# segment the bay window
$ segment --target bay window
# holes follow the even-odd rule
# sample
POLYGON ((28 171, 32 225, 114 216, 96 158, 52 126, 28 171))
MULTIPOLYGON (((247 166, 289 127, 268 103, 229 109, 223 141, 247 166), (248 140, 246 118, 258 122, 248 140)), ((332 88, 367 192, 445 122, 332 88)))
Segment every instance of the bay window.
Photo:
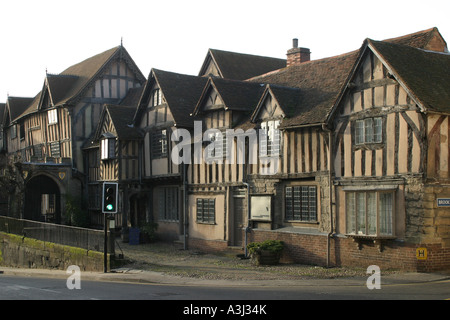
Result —
POLYGON ((355 235, 376 236, 394 236, 393 220, 394 204, 394 191, 355 191, 353 192, 346 192, 346 220, 347 234, 355 235))

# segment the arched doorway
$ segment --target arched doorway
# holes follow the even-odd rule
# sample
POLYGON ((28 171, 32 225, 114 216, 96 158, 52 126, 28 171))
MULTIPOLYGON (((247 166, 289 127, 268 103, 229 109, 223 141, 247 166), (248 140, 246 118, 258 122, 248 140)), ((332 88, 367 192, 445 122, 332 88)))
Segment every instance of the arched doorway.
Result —
POLYGON ((25 199, 24 218, 29 220, 50 222, 53 223, 61 223, 61 196, 59 187, 55 181, 49 177, 44 175, 40 175, 30 179, 26 184, 25 199))

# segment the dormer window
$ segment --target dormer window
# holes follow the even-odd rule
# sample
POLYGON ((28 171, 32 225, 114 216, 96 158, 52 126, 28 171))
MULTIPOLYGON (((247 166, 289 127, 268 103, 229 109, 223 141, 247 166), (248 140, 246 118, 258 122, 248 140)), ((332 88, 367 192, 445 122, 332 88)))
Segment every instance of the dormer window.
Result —
POLYGON ((101 159, 103 160, 107 160, 115 158, 115 148, 116 138, 111 133, 107 133, 105 134, 104 134, 102 139, 101 142, 101 159))
POLYGON ((49 125, 56 124, 58 123, 57 110, 58 109, 53 109, 48 111, 48 121, 49 125))

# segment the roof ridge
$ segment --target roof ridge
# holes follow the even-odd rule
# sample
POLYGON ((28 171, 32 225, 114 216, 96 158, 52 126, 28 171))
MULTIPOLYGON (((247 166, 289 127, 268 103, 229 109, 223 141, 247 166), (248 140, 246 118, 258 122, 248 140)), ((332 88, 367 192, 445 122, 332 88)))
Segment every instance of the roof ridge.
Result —
POLYGON ((209 48, 209 50, 211 50, 221 52, 234 54, 241 55, 251 56, 265 58, 272 59, 276 59, 285 61, 288 60, 284 58, 280 58, 274 57, 261 55, 257 54, 243 53, 239 52, 231 51, 226 50, 218 49, 209 48))
POLYGON ((429 33, 433 31, 437 31, 438 30, 437 27, 434 27, 420 31, 415 32, 408 34, 396 37, 388 38, 380 41, 388 42, 392 40, 398 40, 403 39, 416 35, 429 33))

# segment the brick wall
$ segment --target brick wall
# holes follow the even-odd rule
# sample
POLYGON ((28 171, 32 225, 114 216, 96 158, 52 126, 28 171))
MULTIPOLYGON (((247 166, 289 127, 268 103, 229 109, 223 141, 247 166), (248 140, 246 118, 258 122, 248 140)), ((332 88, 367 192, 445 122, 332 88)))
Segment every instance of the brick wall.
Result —
POLYGON ((217 240, 208 240, 193 238, 188 238, 188 247, 191 249, 195 249, 199 250, 203 252, 212 252, 223 251, 227 249, 229 244, 225 241, 217 240))
MULTIPOLYGON (((388 240, 380 247, 372 241, 364 240, 358 244, 350 238, 342 237, 335 237, 330 239, 330 266, 345 266, 366 268, 371 265, 377 265, 383 270, 400 270, 414 272, 435 272, 450 269, 450 248, 442 246, 442 244, 413 244, 400 241, 388 240), (415 251, 419 248, 427 248, 427 260, 418 260, 415 251)), ((248 242, 259 242, 270 239, 285 241, 285 249, 281 259, 281 263, 293 263, 327 267, 328 252, 327 247, 327 235, 304 234, 266 230, 253 229, 249 235, 248 242)), ((206 252, 222 251, 228 248, 226 241, 213 241, 198 239, 189 239, 189 247, 206 252)))
MULTIPOLYGON (((361 241, 359 245, 352 238, 341 237, 335 237, 330 240, 330 266, 349 266, 366 268, 371 265, 377 265, 382 269, 395 269, 407 271, 430 272, 450 269, 450 248, 444 247, 440 244, 410 244, 400 241, 388 240, 382 244, 380 253, 380 247, 372 241, 368 240, 361 241), (427 260, 418 260, 416 254, 416 249, 421 247, 426 248, 428 253, 427 260)), ((285 242, 286 248, 281 261, 284 262, 325 266, 327 265, 327 235, 315 235, 279 232, 274 231, 252 230, 250 241, 256 241, 258 242, 269 239, 281 240, 285 242)))

